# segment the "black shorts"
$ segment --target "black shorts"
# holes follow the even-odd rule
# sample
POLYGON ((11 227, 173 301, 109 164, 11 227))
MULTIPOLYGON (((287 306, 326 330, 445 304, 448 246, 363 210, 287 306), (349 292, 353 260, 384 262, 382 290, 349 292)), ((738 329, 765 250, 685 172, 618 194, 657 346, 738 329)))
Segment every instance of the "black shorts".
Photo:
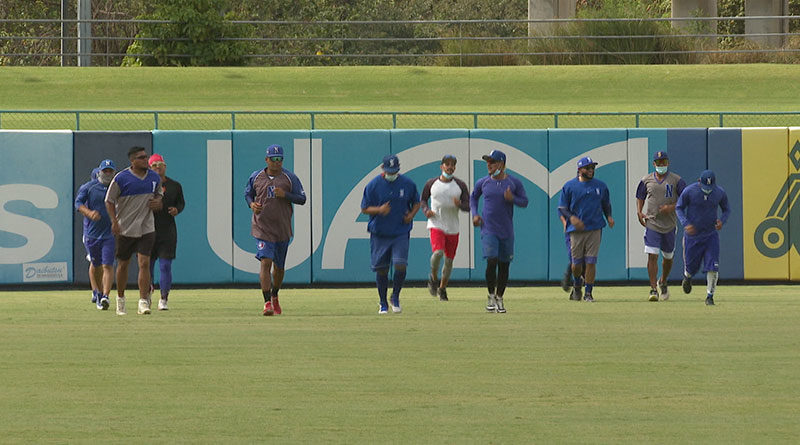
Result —
POLYGON ((149 233, 137 238, 128 237, 120 235, 116 237, 116 247, 115 258, 122 260, 129 260, 134 252, 141 255, 150 256, 155 239, 155 232, 151 232, 149 233))
POLYGON ((151 258, 155 258, 174 259, 176 256, 176 246, 177 242, 173 239, 159 239, 154 242, 153 247, 151 253, 151 258))

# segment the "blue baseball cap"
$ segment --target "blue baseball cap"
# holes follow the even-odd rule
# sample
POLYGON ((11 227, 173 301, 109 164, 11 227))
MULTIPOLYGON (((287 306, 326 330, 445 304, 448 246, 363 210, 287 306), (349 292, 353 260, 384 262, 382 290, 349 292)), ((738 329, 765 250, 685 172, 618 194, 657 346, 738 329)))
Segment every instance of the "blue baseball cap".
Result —
POLYGON ((383 158, 382 165, 382 169, 386 172, 392 174, 397 173, 400 169, 400 165, 398 157, 395 155, 387 155, 383 158))
POLYGON ((653 161, 662 160, 670 160, 666 151, 658 151, 654 154, 653 159, 653 161))
POLYGON ((266 150, 266 157, 283 156, 284 156, 284 154, 283 147, 279 145, 275 144, 269 146, 266 150))
POLYGON ((453 163, 457 163, 457 160, 455 156, 451 154, 448 154, 444 155, 441 161, 442 165, 443 164, 448 161, 452 161, 453 163))
POLYGON ((714 190, 715 186, 715 175, 713 171, 709 170, 704 170, 701 174, 699 181, 701 185, 701 190, 705 193, 710 193, 714 190))
POLYGON ((108 168, 110 168, 116 171, 116 169, 115 165, 113 161, 109 159, 106 159, 102 161, 101 162, 97 168, 98 168, 98 172, 108 168))
POLYGON ((582 157, 577 163, 577 168, 582 168, 586 167, 590 165, 597 165, 597 162, 593 161, 594 160, 590 157, 586 156, 587 157, 582 157))
POLYGON ((491 160, 498 161, 506 162, 506 156, 502 151, 498 150, 493 150, 487 155, 483 155, 482 158, 485 161, 491 160))

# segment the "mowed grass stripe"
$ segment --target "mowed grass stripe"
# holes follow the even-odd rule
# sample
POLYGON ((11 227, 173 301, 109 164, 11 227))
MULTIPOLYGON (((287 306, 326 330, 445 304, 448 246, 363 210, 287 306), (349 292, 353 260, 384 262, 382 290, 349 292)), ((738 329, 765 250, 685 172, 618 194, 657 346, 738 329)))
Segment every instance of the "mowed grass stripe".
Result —
MULTIPOLYGON (((659 65, 456 67, 423 67, 401 66, 229 68, 111 68, 3 67, 0 71, 0 108, 7 110, 231 110, 246 111, 323 110, 346 111, 587 112, 706 111, 798 111, 800 65, 755 64, 751 65, 659 65)), ((655 122, 651 126, 669 126, 655 122)))
POLYGON ((463 443, 700 441, 705 442, 789 442, 800 433, 794 410, 800 390, 793 377, 799 364, 800 312, 793 286, 726 286, 719 287, 717 307, 704 307, 702 286, 686 297, 674 285, 670 302, 648 303, 645 287, 597 287, 595 304, 572 302, 556 287, 511 288, 506 295, 508 314, 486 314, 484 288, 451 288, 449 303, 439 302, 420 288, 403 290, 403 314, 378 316, 374 289, 287 289, 281 292, 285 315, 268 318, 260 315, 261 299, 258 290, 226 289, 176 290, 171 294, 171 310, 138 317, 132 300, 126 318, 95 310, 86 291, 0 292, 0 377, 4 383, 0 435, 5 441, 206 442, 278 441, 283 442, 430 442, 463 443))

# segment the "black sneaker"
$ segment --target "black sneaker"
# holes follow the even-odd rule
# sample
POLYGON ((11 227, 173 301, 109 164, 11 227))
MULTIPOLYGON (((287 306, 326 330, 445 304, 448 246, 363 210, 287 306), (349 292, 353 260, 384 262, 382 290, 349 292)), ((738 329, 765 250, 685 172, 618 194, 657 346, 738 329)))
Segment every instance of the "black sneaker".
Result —
POLYGON ((692 290, 692 286, 691 279, 685 276, 684 277, 682 281, 682 287, 685 294, 689 294, 692 290))
POLYGON ((573 293, 572 295, 574 296, 575 300, 579 301, 583 298, 582 286, 578 285, 580 286, 574 286, 572 291, 573 293))
POLYGON ((442 301, 449 301, 448 298, 446 289, 442 288, 441 287, 438 291, 439 300, 442 301))
POLYGON ((570 292, 569 300, 574 301, 580 301, 581 299, 581 295, 577 294, 576 293, 574 287, 570 292))
POLYGON ((563 276, 560 284, 563 291, 568 292, 570 291, 572 274, 572 270, 571 265, 568 265, 566 270, 563 276))
POLYGON ((591 294, 586 294, 584 297, 584 301, 589 302, 593 302, 595 301, 592 296, 591 294))
POLYGON ((430 294, 432 296, 437 296, 437 291, 438 287, 435 282, 432 276, 433 275, 429 275, 427 286, 430 294))
POLYGON ((705 301, 705 305, 706 305, 710 306, 715 305, 713 298, 713 296, 707 296, 706 300, 705 301))
POLYGON ((649 293, 649 301, 652 302, 657 302, 659 298, 658 291, 655 289, 651 289, 649 293))

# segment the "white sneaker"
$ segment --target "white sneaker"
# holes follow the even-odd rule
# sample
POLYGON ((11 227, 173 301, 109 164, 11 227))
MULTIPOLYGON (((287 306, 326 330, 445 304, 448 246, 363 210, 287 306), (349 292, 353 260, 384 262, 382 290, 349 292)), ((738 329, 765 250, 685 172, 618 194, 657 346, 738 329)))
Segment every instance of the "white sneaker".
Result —
POLYGON ((390 306, 393 313, 400 313, 402 312, 402 308, 399 305, 395 306, 395 305, 390 303, 390 306))
POLYGON ((488 294, 488 299, 486 307, 487 312, 495 312, 497 306, 496 303, 496 297, 494 294, 490 294, 489 296, 488 294))
POLYGON ((497 313, 506 313, 506 308, 505 310, 503 298, 504 297, 498 296, 496 298, 496 309, 497 313))
POLYGON ((160 299, 158 305, 158 310, 163 311, 168 310, 167 300, 164 299, 160 299))
POLYGON ((119 315, 126 315, 125 304, 125 297, 123 297, 117 296, 116 303, 116 314, 119 315))
POLYGON ((138 314, 143 315, 151 314, 150 313, 150 306, 148 303, 147 299, 141 299, 140 297, 138 305, 138 314))

